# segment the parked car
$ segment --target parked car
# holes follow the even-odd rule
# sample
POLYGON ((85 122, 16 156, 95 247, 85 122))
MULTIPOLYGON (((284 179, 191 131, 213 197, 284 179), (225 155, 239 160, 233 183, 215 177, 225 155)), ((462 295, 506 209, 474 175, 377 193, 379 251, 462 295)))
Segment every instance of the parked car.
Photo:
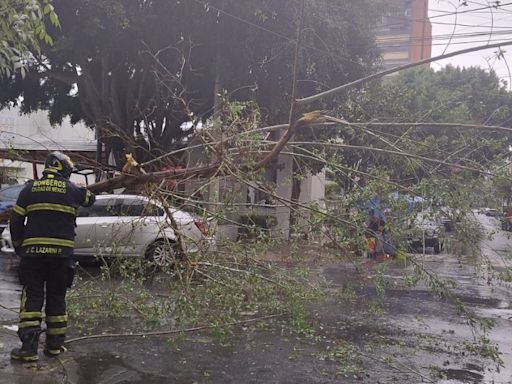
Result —
MULTIPOLYGON (((215 247, 215 238, 208 233, 208 223, 198 217, 186 212, 172 208, 169 211, 179 230, 182 241, 182 250, 178 244, 176 233, 172 228, 170 219, 161 203, 139 195, 98 195, 95 204, 88 208, 79 208, 77 215, 76 222, 75 255, 79 257, 99 256, 110 257, 116 256, 127 257, 143 257, 157 265, 161 266, 173 263, 182 252, 212 251, 215 247)), ((2 235, 2 251, 8 253, 14 253, 10 236, 10 232, 6 230, 2 235)))
POLYGON ((441 219, 440 215, 428 210, 419 212, 411 223, 410 230, 407 234, 407 243, 409 248, 414 251, 421 249, 424 250, 429 247, 433 248, 435 254, 439 254, 443 248, 444 244, 445 230, 445 226, 441 219))
POLYGON ((0 235, 7 226, 11 211, 15 204, 20 193, 24 186, 24 184, 19 184, 6 187, 0 190, 0 235))

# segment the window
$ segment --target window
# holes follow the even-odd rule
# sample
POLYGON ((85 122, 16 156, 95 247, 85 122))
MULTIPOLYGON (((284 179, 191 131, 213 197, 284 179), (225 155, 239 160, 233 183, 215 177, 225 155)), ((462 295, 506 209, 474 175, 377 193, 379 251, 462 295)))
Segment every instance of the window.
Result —
POLYGON ((116 201, 115 199, 99 199, 90 207, 79 207, 77 217, 108 217, 119 216, 119 208, 120 200, 116 201))
POLYGON ((144 216, 164 216, 164 211, 162 208, 150 203, 149 203, 145 206, 144 213, 143 211, 144 216))
POLYGON ((79 207, 77 217, 104 217, 127 216, 135 217, 164 216, 165 213, 163 209, 154 204, 145 201, 140 199, 98 199, 93 206, 85 208, 83 207, 79 207))
POLYGON ((132 199, 126 199, 128 200, 123 200, 122 204, 120 207, 120 216, 134 216, 138 217, 142 216, 144 208, 144 202, 140 200, 132 199))
POLYGON ((139 217, 146 216, 144 217, 159 216, 164 216, 164 210, 156 205, 146 201, 139 199, 125 199, 120 207, 120 216, 132 216, 139 217))

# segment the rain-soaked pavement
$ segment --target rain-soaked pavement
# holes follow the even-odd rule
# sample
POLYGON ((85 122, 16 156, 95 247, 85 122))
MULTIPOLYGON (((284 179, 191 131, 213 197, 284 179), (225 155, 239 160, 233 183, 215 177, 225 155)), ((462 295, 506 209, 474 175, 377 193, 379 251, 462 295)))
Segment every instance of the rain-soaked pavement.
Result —
MULTIPOLYGON (((448 358, 443 362, 441 371, 451 380, 440 380, 439 383, 512 383, 512 282, 493 278, 493 274, 512 271, 512 234, 499 230, 499 221, 495 218, 477 214, 476 217, 481 224, 486 235, 481 246, 483 257, 477 267, 479 272, 475 276, 475 265, 470 261, 446 255, 425 257, 426 266, 443 278, 451 279, 457 282, 455 293, 467 307, 471 311, 481 317, 494 320, 495 324, 488 337, 491 343, 495 343, 501 352, 504 365, 498 372, 478 359, 463 359, 459 361, 448 358)), ((396 321, 400 328, 413 332, 419 329, 424 334, 430 334, 434 336, 442 336, 450 347, 471 339, 473 335, 470 328, 454 315, 454 311, 442 302, 435 303, 425 297, 419 297, 415 306, 411 301, 417 294, 422 295, 424 291, 411 290, 407 292, 408 299, 404 300, 400 295, 390 295, 389 319, 396 321), (415 321, 415 316, 421 316, 421 322, 415 321)))
MULTIPOLYGON (((169 383, 187 384, 200 383, 276 383, 286 384, 335 383, 418 383, 422 382, 451 383, 512 383, 512 323, 511 284, 494 280, 484 262, 479 262, 479 273, 475 274, 475 261, 461 260, 447 253, 439 255, 418 256, 419 262, 442 278, 450 278, 457 282, 456 294, 469 310, 496 322, 489 336, 491 342, 499 346, 504 364, 498 372, 489 362, 470 354, 464 343, 473 339, 471 330, 449 302, 435 298, 422 285, 406 290, 393 288, 393 282, 400 283, 406 266, 391 262, 384 275, 392 285, 383 299, 384 314, 370 316, 359 309, 360 303, 347 301, 335 293, 324 302, 313 303, 310 307, 318 337, 314 340, 294 337, 286 333, 274 332, 279 324, 277 320, 269 327, 242 327, 229 345, 223 344, 204 333, 187 334, 174 341, 164 337, 115 340, 94 340, 72 344, 69 351, 57 359, 48 359, 41 354, 38 364, 11 364, 8 351, 19 343, 9 326, 16 324, 19 293, 16 276, 16 261, 4 255, 0 257, 0 292, 1 296, 0 319, 0 383, 39 384, 62 383, 74 384, 169 383), (347 368, 352 358, 349 350, 340 349, 342 339, 360 346, 364 352, 358 363, 364 368, 354 377, 347 368), (337 354, 327 353, 336 350, 337 354)), ((510 269, 512 244, 506 233, 498 231, 492 240, 485 240, 482 247, 486 259, 499 270, 510 269)), ((320 267, 319 272, 331 282, 333 294, 354 275, 350 265, 331 264, 320 267)), ((486 232, 496 231, 498 223, 496 219, 478 214, 478 218, 486 232)), ((375 290, 367 290, 367 299, 376 296, 375 290)))

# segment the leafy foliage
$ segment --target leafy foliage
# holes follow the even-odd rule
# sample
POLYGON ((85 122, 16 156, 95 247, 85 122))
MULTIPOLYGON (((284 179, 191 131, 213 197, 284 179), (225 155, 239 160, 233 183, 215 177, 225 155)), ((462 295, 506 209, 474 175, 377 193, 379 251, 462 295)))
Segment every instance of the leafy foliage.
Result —
POLYGON ((52 45, 53 41, 52 37, 46 32, 45 21, 48 20, 55 27, 59 27, 60 23, 58 17, 50 0, 0 0, 0 75, 10 76, 12 72, 19 69, 23 77, 25 73, 25 64, 30 52, 40 52, 40 47, 41 43, 45 45, 52 45))
POLYGON ((404 160, 402 156, 373 151, 371 147, 381 148, 388 151, 402 152, 451 164, 456 164, 484 171, 492 167, 493 162, 507 156, 510 134, 490 129, 469 129, 463 125, 468 124, 510 127, 512 122, 512 94, 501 84, 494 72, 487 72, 478 68, 461 69, 449 66, 437 72, 425 67, 404 72, 387 82, 352 94, 350 103, 339 111, 346 120, 358 124, 342 128, 340 135, 344 143, 362 148, 343 150, 343 158, 347 165, 365 172, 378 168, 388 173, 391 180, 411 185, 436 172, 448 178, 463 173, 468 176, 468 172, 445 165, 431 163, 412 158, 404 160), (415 128, 412 123, 431 124, 415 128))
MULTIPOLYGON (((22 112, 47 109, 52 123, 56 124, 69 114, 72 122, 83 121, 98 128, 109 152, 113 148, 120 159, 121 150, 138 148, 136 159, 143 160, 147 152, 159 153, 179 144, 181 137, 189 133, 181 128, 184 122, 204 120, 213 113, 216 95, 222 88, 227 90, 231 100, 257 100, 266 121, 282 121, 287 118, 291 86, 291 65, 297 26, 297 0, 271 2, 260 0, 249 4, 231 0, 171 2, 165 0, 145 1, 119 0, 92 1, 88 0, 57 0, 53 2, 62 24, 62 33, 52 46, 44 46, 40 55, 29 61, 30 75, 24 79, 20 76, 3 79, 0 94, 0 104, 17 103, 23 95, 22 112)), ((299 77, 299 95, 306 95, 334 84, 356 79, 369 71, 378 58, 371 28, 380 9, 374 2, 366 0, 344 3, 317 2, 308 6, 305 39, 299 77)))

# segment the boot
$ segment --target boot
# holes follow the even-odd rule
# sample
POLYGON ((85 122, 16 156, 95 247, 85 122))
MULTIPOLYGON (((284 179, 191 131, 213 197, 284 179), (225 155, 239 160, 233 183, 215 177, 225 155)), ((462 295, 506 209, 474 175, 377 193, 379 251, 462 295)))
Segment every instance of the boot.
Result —
POLYGON ((20 361, 25 362, 33 362, 38 360, 38 351, 37 353, 38 347, 39 337, 40 333, 39 332, 35 333, 32 333, 25 336, 22 340, 22 344, 21 348, 16 348, 11 351, 11 359, 20 361))
POLYGON ((46 338, 44 353, 46 356, 53 357, 59 356, 59 355, 68 350, 63 346, 65 339, 65 335, 52 335, 47 333, 46 338))
POLYGON ((56 357, 67 350, 64 346, 56 347, 46 346, 44 352, 44 354, 50 357, 56 357))

